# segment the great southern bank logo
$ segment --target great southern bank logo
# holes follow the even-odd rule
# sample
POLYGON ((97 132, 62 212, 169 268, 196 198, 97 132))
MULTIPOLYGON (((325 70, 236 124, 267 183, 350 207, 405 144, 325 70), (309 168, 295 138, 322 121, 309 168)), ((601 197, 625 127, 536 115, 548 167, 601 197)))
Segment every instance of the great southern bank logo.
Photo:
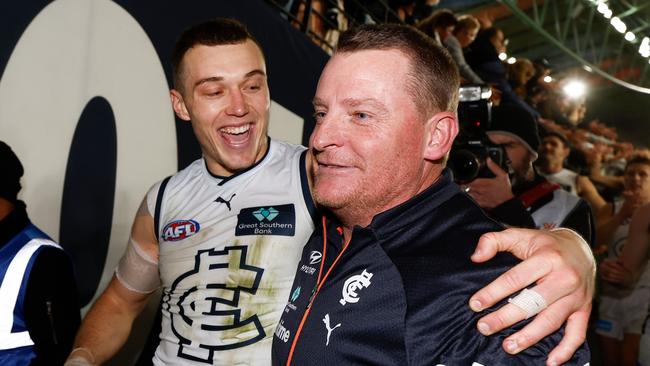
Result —
POLYGON ((291 236, 295 236, 295 208, 293 204, 287 204, 283 205, 273 205, 252 207, 241 209, 237 217, 238 220, 235 232, 235 236, 256 235, 270 235, 291 236))
POLYGON ((272 207, 268 207, 270 208, 261 208, 253 212, 252 215, 260 222, 265 220, 265 219, 270 222, 274 220, 279 214, 279 211, 272 207))
POLYGON ((199 223, 193 220, 177 220, 169 223, 164 227, 162 236, 165 241, 177 241, 185 239, 197 233, 200 229, 199 223))

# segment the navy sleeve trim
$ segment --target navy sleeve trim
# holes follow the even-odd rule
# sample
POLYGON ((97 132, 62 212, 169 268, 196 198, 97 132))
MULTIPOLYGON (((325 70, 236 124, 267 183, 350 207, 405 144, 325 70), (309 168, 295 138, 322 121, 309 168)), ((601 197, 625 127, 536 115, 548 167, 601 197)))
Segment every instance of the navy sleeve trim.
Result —
POLYGON ((308 150, 306 150, 301 153, 299 164, 300 166, 300 178, 302 191, 305 204, 309 212, 313 222, 317 222, 317 212, 316 207, 311 194, 307 173, 306 164, 306 157, 308 150))
POLYGON ((160 214, 162 201, 166 187, 171 177, 172 176, 168 176, 162 181, 158 191, 155 205, 154 220, 154 225, 156 240, 159 241, 159 237, 160 229, 159 224, 160 218, 160 214))

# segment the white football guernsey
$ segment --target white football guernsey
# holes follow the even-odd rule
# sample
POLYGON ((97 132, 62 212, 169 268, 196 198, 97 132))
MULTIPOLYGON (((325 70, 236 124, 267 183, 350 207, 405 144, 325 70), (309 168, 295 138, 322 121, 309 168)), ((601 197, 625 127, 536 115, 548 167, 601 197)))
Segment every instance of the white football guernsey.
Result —
MULTIPOLYGON (((270 139, 268 152, 255 166, 232 177, 214 177, 207 169, 202 158, 170 178, 160 202, 159 229, 159 269, 163 287, 161 340, 154 357, 154 365, 270 365, 272 336, 286 304, 303 247, 314 229, 312 203, 305 171, 306 148, 270 139)), ((156 184, 148 194, 148 207, 153 216, 160 184, 156 184)))
MULTIPOLYGON (((628 296, 637 289, 650 287, 650 266, 648 262, 646 262, 639 278, 634 287, 626 287, 614 285, 606 281, 603 281, 601 287, 601 294, 607 296, 615 298, 622 298, 628 296)), ((629 229, 631 218, 627 218, 622 224, 618 226, 613 236, 612 241, 608 244, 607 257, 611 259, 618 259, 622 253, 624 245, 626 244, 629 233, 629 229)), ((619 200, 613 203, 613 213, 616 214, 620 211, 625 201, 619 200)))
POLYGON ((560 171, 556 173, 550 174, 540 174, 543 176, 549 181, 560 185, 565 190, 577 196, 577 189, 576 182, 578 175, 577 173, 565 168, 560 171))
POLYGON ((561 189, 558 189, 552 192, 553 196, 552 200, 535 210, 531 215, 535 223, 537 229, 541 229, 561 227, 569 214, 573 211, 580 201, 580 197, 561 189))

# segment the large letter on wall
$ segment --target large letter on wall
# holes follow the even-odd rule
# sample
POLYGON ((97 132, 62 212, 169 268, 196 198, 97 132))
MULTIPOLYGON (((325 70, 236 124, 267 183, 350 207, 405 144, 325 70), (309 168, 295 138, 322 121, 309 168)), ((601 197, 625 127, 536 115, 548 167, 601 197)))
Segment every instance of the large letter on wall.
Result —
POLYGON ((148 187, 157 180, 176 171, 177 165, 176 141, 173 112, 170 107, 166 79, 156 51, 142 28, 125 10, 109 0, 58 0, 47 6, 32 22, 21 37, 0 79, 0 138, 8 143, 22 160, 26 169, 21 197, 26 201, 31 220, 67 248, 76 262, 77 276, 83 279, 80 290, 85 303, 106 285, 125 246, 135 212, 148 187), (79 265, 91 262, 99 265, 79 265))

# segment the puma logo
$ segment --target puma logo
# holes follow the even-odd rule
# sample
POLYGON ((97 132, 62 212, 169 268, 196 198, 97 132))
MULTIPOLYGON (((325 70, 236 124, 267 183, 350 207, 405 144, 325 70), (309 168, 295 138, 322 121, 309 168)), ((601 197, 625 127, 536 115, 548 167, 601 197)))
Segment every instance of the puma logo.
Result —
POLYGON ((341 323, 336 324, 332 329, 330 326, 330 321, 329 314, 326 314, 324 318, 323 317, 323 321, 327 330, 327 335, 326 346, 330 345, 329 344, 330 336, 333 330, 341 326, 341 323))
POLYGON ((214 202, 221 203, 225 204, 227 207, 229 211, 231 211, 231 207, 230 203, 236 194, 232 194, 232 195, 228 201, 227 199, 227 201, 220 196, 216 199, 215 198, 214 202))

